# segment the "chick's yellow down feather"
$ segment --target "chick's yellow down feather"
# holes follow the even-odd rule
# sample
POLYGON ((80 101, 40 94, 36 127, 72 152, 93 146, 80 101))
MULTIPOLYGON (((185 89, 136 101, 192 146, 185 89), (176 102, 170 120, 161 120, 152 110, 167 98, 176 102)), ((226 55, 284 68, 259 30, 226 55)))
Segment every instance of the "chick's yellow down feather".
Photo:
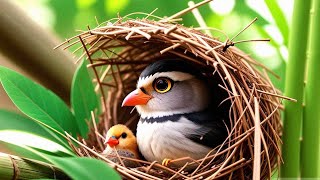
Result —
MULTIPOLYGON (((138 148, 136 138, 130 129, 126 126, 121 124, 117 124, 117 125, 112 126, 108 131, 106 135, 106 140, 105 144, 107 145, 106 149, 102 152, 102 156, 103 155, 114 162, 118 163, 122 163, 119 159, 118 155, 121 157, 127 157, 131 158, 140 159, 138 151, 138 148)), ((122 159, 122 161, 126 167, 127 166, 133 167, 138 166, 136 162, 130 160, 122 159)))

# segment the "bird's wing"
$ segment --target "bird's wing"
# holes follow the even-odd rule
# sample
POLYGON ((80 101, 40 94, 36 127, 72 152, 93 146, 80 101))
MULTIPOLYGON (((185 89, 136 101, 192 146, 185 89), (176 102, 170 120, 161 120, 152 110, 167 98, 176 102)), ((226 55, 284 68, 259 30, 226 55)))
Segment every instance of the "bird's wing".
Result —
POLYGON ((129 150, 122 150, 121 149, 117 150, 117 151, 120 157, 121 156, 133 158, 137 158, 135 154, 129 150))
POLYGON ((201 113, 195 113, 187 115, 186 118, 198 125, 198 128, 191 133, 184 135, 188 138, 195 142, 211 148, 213 148, 219 145, 226 139, 228 134, 227 129, 225 122, 222 118, 215 117, 210 113, 203 112, 201 113))

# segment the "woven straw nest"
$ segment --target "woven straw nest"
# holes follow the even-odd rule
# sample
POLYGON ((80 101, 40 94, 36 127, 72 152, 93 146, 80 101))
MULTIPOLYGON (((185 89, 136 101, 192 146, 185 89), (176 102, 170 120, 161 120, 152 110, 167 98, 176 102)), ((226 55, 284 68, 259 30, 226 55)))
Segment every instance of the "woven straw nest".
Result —
POLYGON ((250 179, 254 177, 263 179, 270 178, 273 172, 278 166, 281 161, 281 156, 279 147, 281 130, 280 113, 281 105, 280 101, 282 97, 269 80, 266 68, 235 47, 232 41, 222 42, 193 28, 188 28, 171 21, 173 17, 165 19, 153 20, 148 20, 149 16, 143 19, 118 18, 113 22, 109 22, 94 29, 89 30, 65 42, 66 48, 77 44, 85 51, 80 58, 85 57, 90 63, 88 67, 94 71, 97 92, 101 97, 102 106, 104 110, 100 117, 101 121, 97 124, 93 124, 92 131, 88 140, 81 139, 77 141, 81 146, 72 148, 81 156, 95 157, 105 161, 117 170, 123 177, 131 179, 175 179, 200 179, 205 178, 214 179, 218 178, 229 179, 250 179), (128 125, 134 132, 139 118, 137 113, 130 108, 122 108, 121 103, 124 97, 135 88, 140 72, 153 61, 169 58, 179 58, 196 63, 199 67, 206 71, 210 71, 214 77, 221 79, 219 86, 228 93, 231 104, 229 113, 231 126, 228 137, 221 146, 216 147, 214 151, 201 159, 195 160, 199 167, 189 172, 185 171, 186 166, 175 169, 171 169, 156 162, 149 162, 142 160, 129 159, 129 160, 141 162, 141 167, 133 168, 128 168, 123 165, 114 163, 98 154, 105 149, 103 137, 110 126, 120 123, 128 125), (263 70, 258 71, 257 66, 263 70))

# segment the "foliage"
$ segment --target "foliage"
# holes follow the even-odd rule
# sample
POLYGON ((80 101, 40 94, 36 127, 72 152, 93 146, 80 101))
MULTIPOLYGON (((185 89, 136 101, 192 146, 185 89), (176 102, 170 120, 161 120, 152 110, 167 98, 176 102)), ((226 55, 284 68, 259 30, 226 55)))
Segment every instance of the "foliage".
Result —
POLYGON ((74 126, 74 117, 71 112, 66 105, 58 96, 42 87, 37 85, 32 81, 9 69, 2 67, 0 70, 1 81, 4 88, 7 93, 15 105, 24 113, 28 116, 42 124, 46 126, 60 134, 63 134, 65 130, 71 133, 75 136, 78 131, 77 126, 74 126), (64 127, 65 129, 61 128, 64 127))
POLYGON ((86 138, 89 131, 88 124, 88 120, 92 119, 91 112, 92 111, 96 111, 97 114, 99 114, 99 111, 97 112, 99 109, 99 105, 97 96, 94 90, 94 88, 86 66, 86 61, 83 61, 79 68, 77 70, 75 78, 73 80, 71 94, 71 104, 74 111, 75 119, 77 120, 77 124, 78 124, 81 137, 86 138))
POLYGON ((85 120, 91 119, 91 111, 96 111, 98 108, 98 100, 94 92, 94 89, 86 67, 86 63, 82 63, 76 72, 73 83, 72 92, 72 101, 73 113, 61 99, 50 91, 19 74, 11 70, 4 67, 0 67, 0 72, 1 82, 8 95, 15 104, 26 116, 13 113, 2 110, 0 112, 0 123, 3 124, 0 128, 0 145, 8 150, 12 154, 44 162, 50 163, 61 169, 73 179, 120 179, 119 175, 110 167, 104 162, 94 159, 76 157, 70 148, 65 137, 65 132, 71 133, 75 136, 81 134, 88 134, 88 127, 89 123, 85 120))

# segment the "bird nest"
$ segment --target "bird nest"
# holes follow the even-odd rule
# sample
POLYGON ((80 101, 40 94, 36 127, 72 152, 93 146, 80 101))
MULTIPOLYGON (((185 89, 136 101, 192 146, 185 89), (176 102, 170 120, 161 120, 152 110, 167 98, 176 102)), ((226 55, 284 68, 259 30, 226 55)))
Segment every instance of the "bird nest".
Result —
POLYGON ((118 18, 82 33, 64 43, 66 49, 77 44, 85 51, 79 59, 85 57, 90 62, 88 68, 92 69, 95 77, 96 89, 101 98, 103 112, 100 116, 100 121, 96 125, 94 120, 92 130, 88 139, 73 140, 79 143, 79 147, 72 146, 79 156, 89 156, 104 160, 118 171, 123 177, 131 179, 200 179, 204 178, 215 179, 220 178, 227 179, 270 179, 274 171, 281 161, 280 145, 281 121, 280 117, 281 99, 286 97, 281 96, 279 91, 273 86, 267 74, 269 70, 246 54, 234 47, 235 42, 229 39, 223 43, 218 39, 205 34, 195 28, 187 28, 175 22, 175 18, 183 13, 178 14, 162 20, 150 14, 144 19, 133 19, 128 17, 118 18), (117 164, 99 154, 106 148, 103 143, 106 132, 112 125, 121 123, 127 125, 134 133, 139 118, 138 114, 130 108, 122 108, 121 103, 124 97, 135 88, 138 77, 143 69, 152 62, 169 58, 177 58, 192 62, 205 72, 210 72, 213 77, 220 79, 218 86, 229 94, 227 100, 231 102, 229 113, 230 121, 229 135, 223 143, 201 159, 196 159, 191 163, 178 168, 171 168, 164 166, 159 163, 120 157, 120 162, 124 159, 139 162, 142 166, 134 168, 128 168, 123 163, 117 164), (190 171, 186 170, 188 166, 193 163, 198 167, 190 171))

